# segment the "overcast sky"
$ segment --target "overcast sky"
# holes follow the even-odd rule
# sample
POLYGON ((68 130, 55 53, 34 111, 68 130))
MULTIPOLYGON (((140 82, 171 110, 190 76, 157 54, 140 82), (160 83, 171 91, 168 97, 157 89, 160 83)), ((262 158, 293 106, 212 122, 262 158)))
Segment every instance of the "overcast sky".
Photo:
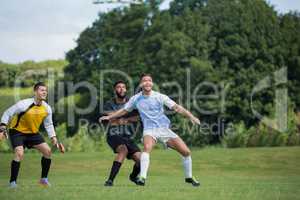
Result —
MULTIPOLYGON (((92 4, 93 0, 27 0, 23 1, 17 0, 1 0, 0 5, 0 60, 11 63, 16 63, 28 60, 32 60, 39 61, 47 59, 55 59, 64 58, 66 52, 76 46, 75 41, 78 37, 81 31, 92 24, 97 17, 99 11, 106 11, 109 6, 92 4)), ((269 2, 275 6, 276 10, 283 12, 287 12, 290 10, 300 10, 300 0, 269 0, 269 2)), ((172 0, 166 0, 162 7, 167 8, 168 3, 172 0)))

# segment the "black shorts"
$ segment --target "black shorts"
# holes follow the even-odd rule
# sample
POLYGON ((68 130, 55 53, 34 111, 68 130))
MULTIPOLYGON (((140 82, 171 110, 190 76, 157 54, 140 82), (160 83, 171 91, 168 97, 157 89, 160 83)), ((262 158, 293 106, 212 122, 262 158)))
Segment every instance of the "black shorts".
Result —
POLYGON ((44 138, 39 134, 23 134, 14 129, 10 129, 9 132, 9 136, 11 144, 14 150, 17 146, 21 146, 31 149, 29 148, 33 148, 33 146, 38 145, 45 142, 44 138))
POLYGON ((118 153, 117 150, 117 148, 121 145, 125 145, 127 147, 128 151, 127 159, 132 159, 132 156, 137 152, 141 152, 140 148, 139 148, 135 142, 131 139, 116 135, 112 136, 108 136, 107 138, 107 142, 110 147, 111 147, 114 152, 114 153, 118 153))

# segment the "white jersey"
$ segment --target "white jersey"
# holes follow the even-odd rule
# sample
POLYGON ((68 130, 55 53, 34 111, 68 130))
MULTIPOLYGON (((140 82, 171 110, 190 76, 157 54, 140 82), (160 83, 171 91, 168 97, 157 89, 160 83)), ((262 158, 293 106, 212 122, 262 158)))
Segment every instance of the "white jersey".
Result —
POLYGON ((141 92, 137 94, 130 98, 128 102, 125 104, 124 109, 129 112, 130 112, 134 109, 138 110, 143 123, 144 129, 145 130, 153 129, 158 128, 169 128, 170 124, 170 121, 164 112, 164 106, 166 106, 171 109, 172 107, 176 105, 176 103, 167 96, 158 92, 152 91, 150 95, 146 96, 141 92))

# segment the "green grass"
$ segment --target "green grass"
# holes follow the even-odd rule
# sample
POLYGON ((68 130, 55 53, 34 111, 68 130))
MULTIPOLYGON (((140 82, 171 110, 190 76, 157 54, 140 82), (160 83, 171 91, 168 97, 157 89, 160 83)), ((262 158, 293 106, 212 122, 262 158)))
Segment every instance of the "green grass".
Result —
POLYGON ((21 99, 30 97, 33 96, 33 92, 31 87, 29 88, 22 88, 18 89, 18 87, 16 91, 12 88, 0 88, 0 98, 1 96, 0 103, 0 116, 2 116, 3 112, 8 108, 13 105, 16 101, 21 99), (20 98, 20 99, 16 99, 15 97, 20 98), (15 95, 18 94, 20 95, 15 95))
POLYGON ((0 154, 0 199, 6 200, 13 199, 41 199, 48 200, 70 199, 74 200, 81 199, 102 199, 106 200, 113 199, 154 199, 191 200, 208 199, 227 200, 240 199, 261 199, 265 200, 284 199, 300 199, 300 147, 287 148, 267 148, 233 149, 211 148, 193 151, 194 175, 201 180, 202 186, 197 189, 183 183, 183 175, 180 157, 172 151, 155 150, 151 156, 151 165, 146 187, 138 187, 129 182, 127 177, 131 170, 131 160, 126 162, 116 180, 114 188, 105 188, 103 184, 110 168, 113 154, 109 151, 96 153, 68 153, 64 155, 57 154, 53 155, 53 164, 50 176, 52 187, 45 189, 37 185, 40 170, 39 163, 40 156, 34 153, 26 154, 25 159, 22 163, 19 180, 19 188, 15 190, 7 188, 7 181, 9 177, 9 166, 11 154, 0 154))

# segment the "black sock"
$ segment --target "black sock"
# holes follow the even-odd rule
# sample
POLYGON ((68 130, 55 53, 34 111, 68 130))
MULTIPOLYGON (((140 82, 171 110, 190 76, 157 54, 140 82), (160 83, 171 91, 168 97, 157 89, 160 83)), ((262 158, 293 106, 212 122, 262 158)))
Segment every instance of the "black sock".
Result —
POLYGON ((109 178, 109 180, 114 181, 115 178, 118 173, 120 168, 122 164, 123 163, 117 162, 119 161, 114 161, 112 166, 109 178))
POLYGON ((11 163, 11 173, 10 182, 17 181, 17 179, 19 171, 20 166, 20 162, 13 160, 11 163))
POLYGON ((133 167, 132 174, 131 172, 130 177, 135 178, 139 175, 140 171, 140 164, 135 163, 135 165, 133 167))
POLYGON ((42 169, 41 178, 46 178, 48 177, 48 173, 51 165, 51 159, 50 159, 43 157, 42 157, 41 161, 41 165, 42 169))

